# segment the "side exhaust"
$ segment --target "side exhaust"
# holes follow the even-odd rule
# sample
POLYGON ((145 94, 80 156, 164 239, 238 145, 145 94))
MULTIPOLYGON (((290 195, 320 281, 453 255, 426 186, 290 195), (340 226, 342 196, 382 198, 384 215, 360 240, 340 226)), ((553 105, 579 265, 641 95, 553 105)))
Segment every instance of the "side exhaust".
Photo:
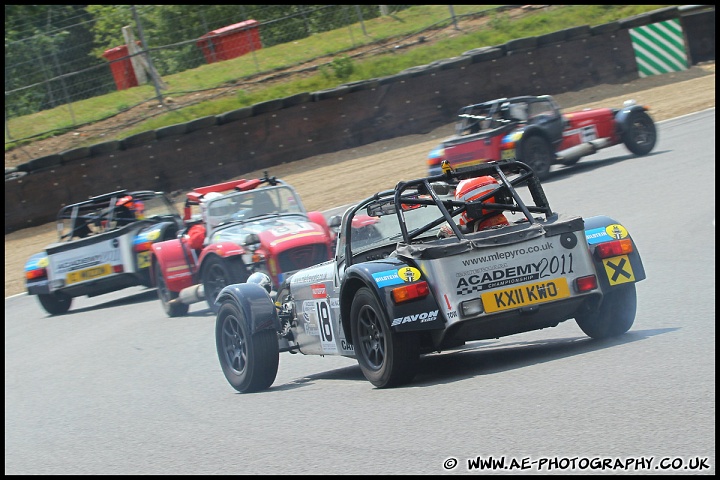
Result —
POLYGON ((179 296, 168 303, 172 304, 191 304, 199 302, 205 300, 204 286, 202 284, 198 284, 186 288, 180 291, 179 296))
POLYGON ((600 138, 595 140, 575 146, 559 152, 556 155, 557 161, 561 163, 573 160, 596 153, 599 150, 611 146, 610 138, 600 138))

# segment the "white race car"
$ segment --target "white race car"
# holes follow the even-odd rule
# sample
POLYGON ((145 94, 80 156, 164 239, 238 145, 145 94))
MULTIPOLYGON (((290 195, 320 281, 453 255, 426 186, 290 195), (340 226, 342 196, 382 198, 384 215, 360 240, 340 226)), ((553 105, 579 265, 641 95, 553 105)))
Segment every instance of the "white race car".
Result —
POLYGON ((224 287, 217 300, 220 306, 216 319, 216 343, 219 360, 226 379, 240 393, 268 389, 276 378, 279 352, 297 352, 310 355, 338 355, 356 358, 365 377, 379 389, 410 383, 417 372, 420 355, 460 346, 467 342, 501 337, 551 327, 573 318, 589 337, 602 338, 623 334, 631 328, 636 314, 636 283, 646 276, 636 244, 623 224, 607 216, 584 217, 557 213, 551 209, 539 180, 529 165, 516 161, 501 161, 455 170, 444 164, 446 173, 399 183, 394 189, 377 193, 346 211, 342 218, 334 260, 295 272, 276 293, 265 274, 253 274, 247 282, 224 287), (463 192, 463 181, 490 178, 493 188, 467 199, 463 192), (491 226, 484 229, 470 227, 469 218, 491 226))
POLYGON ((86 295, 91 297, 139 285, 152 286, 150 274, 151 247, 153 243, 176 237, 183 224, 180 214, 163 192, 118 190, 63 207, 57 215, 58 242, 47 246, 43 252, 33 255, 25 264, 27 294, 36 295, 44 309, 52 315, 65 314, 70 308, 74 297, 86 295))

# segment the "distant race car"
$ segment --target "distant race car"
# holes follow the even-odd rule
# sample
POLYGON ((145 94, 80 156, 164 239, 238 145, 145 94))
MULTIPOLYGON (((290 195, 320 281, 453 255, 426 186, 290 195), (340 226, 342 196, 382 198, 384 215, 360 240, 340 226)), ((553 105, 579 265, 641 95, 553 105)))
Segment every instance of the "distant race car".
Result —
POLYGON ((188 193, 184 217, 189 226, 186 235, 154 245, 152 261, 154 276, 161 302, 166 313, 172 317, 187 314, 190 304, 205 300, 210 308, 216 308, 215 300, 220 291, 229 284, 243 282, 254 272, 262 271, 272 279, 273 285, 279 285, 289 273, 329 260, 332 256, 336 234, 328 225, 322 212, 307 212, 293 186, 266 174, 264 178, 247 180, 243 179, 197 188, 188 193), (197 244, 193 245, 193 230, 199 226, 202 234, 197 244), (198 208, 201 213, 193 214, 198 208))
POLYGON ((365 377, 379 389, 409 383, 417 373, 420 355, 447 350, 471 341, 496 338, 551 327, 573 317, 586 334, 596 339, 620 335, 631 329, 636 313, 636 283, 646 277, 638 249, 625 226, 609 216, 584 217, 552 211, 535 171, 520 161, 488 162, 456 171, 445 164, 443 174, 398 183, 394 189, 377 193, 350 208, 343 216, 334 260, 298 271, 285 280, 277 293, 263 274, 253 274, 246 283, 229 285, 219 293, 215 332, 217 353, 225 378, 239 393, 269 389, 277 376, 279 352, 356 357, 365 377), (373 233, 357 238, 358 226, 372 218, 373 233))
POLYGON ((651 152, 657 141, 656 127, 645 106, 638 105, 632 100, 626 101, 622 108, 599 108, 563 113, 550 95, 540 95, 498 99, 463 107, 459 112, 454 134, 430 152, 427 162, 429 176, 441 173, 441 162, 445 160, 455 169, 490 161, 509 160, 519 160, 532 167, 541 180, 546 179, 553 164, 572 165, 585 156, 591 155, 599 150, 622 143, 635 155, 646 155, 651 152))
POLYGON ((66 313, 71 307, 73 297, 86 295, 91 297, 138 285, 152 287, 150 269, 151 245, 156 242, 174 238, 183 227, 181 216, 163 192, 118 190, 63 207, 57 215, 58 241, 46 247, 45 251, 32 256, 25 265, 26 283, 28 294, 37 295, 40 303, 47 312, 53 315, 66 313))

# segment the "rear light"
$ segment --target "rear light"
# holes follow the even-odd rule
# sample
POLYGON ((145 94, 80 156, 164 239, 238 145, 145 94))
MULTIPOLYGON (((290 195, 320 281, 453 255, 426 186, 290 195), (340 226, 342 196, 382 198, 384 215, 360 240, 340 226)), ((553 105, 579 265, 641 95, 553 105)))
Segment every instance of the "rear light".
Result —
POLYGON ((44 268, 39 268, 35 269, 26 271, 25 275, 27 280, 32 280, 40 278, 44 278, 47 277, 47 270, 44 268))
POLYGON ((429 293, 429 288, 427 282, 423 281, 414 284, 406 285, 393 289, 391 294, 394 302, 397 304, 409 301, 414 299, 426 297, 429 293))
POLYGON ((595 253, 601 259, 627 254, 633 252, 633 248, 631 239, 627 238, 626 239, 616 240, 599 244, 596 246, 595 253))
POLYGON ((597 279, 595 275, 589 275, 591 276, 582 277, 575 279, 575 288, 578 293, 586 292, 597 289, 598 287, 597 279))
POLYGON ((135 243, 134 248, 135 252, 142 252, 150 250, 153 242, 151 241, 147 241, 143 242, 135 243))
POLYGON ((432 150, 429 154, 427 161, 428 166, 439 166, 445 157, 444 148, 439 147, 432 150))
POLYGON ((124 271, 123 265, 114 265, 113 268, 113 272, 117 274, 118 273, 123 273, 124 271))

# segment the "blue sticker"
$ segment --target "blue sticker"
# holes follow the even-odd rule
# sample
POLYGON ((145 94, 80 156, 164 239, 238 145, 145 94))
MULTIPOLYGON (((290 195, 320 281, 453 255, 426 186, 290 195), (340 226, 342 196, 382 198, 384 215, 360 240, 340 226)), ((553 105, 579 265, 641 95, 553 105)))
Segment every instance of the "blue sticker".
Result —
POLYGON ((585 232, 587 243, 591 245, 608 241, 613 240, 613 238, 607 234, 606 230, 603 226, 602 228, 598 228, 590 230, 586 230, 585 232))
POLYGON ((378 286, 378 287, 382 287, 404 283, 404 281, 398 274, 398 270, 391 270, 375 273, 372 275, 378 286))

